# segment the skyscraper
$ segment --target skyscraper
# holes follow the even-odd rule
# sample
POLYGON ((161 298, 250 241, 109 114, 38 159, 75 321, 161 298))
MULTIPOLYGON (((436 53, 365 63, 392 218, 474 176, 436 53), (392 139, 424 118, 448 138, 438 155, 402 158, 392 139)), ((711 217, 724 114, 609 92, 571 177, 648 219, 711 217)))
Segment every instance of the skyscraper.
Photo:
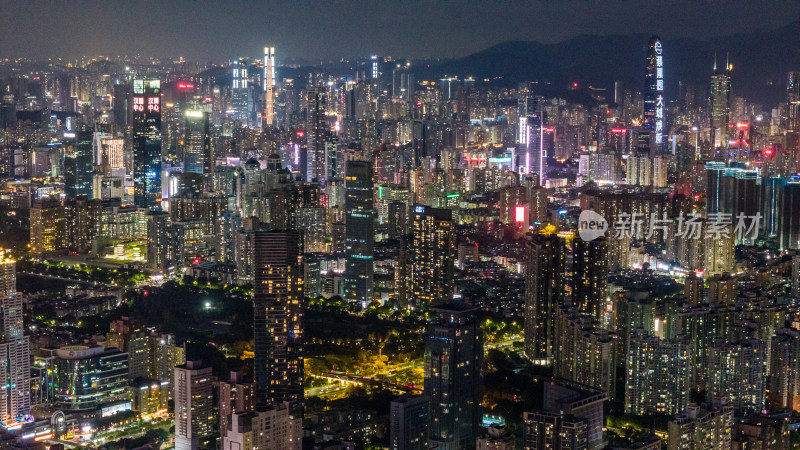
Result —
POLYGON ((256 410, 265 410, 272 404, 285 401, 303 401, 302 320, 303 280, 303 251, 299 233, 294 231, 256 231, 252 233, 254 270, 254 366, 256 390, 256 410))
POLYGON ((228 432, 229 415, 248 413, 254 411, 254 384, 243 380, 242 372, 231 372, 230 381, 219 381, 219 414, 220 436, 224 438, 228 432))
POLYGON ((688 362, 688 346, 683 339, 664 340, 648 335, 644 330, 640 329, 635 331, 629 339, 626 366, 627 370, 625 388, 625 413, 639 415, 658 414, 676 414, 684 410, 689 402, 690 388, 688 382, 691 375, 691 368, 688 362))
POLYGON ((597 320, 601 320, 604 312, 604 306, 606 302, 608 269, 608 241, 602 237, 588 242, 577 237, 573 242, 573 279, 572 302, 582 313, 587 314, 597 320))
POLYGON ((93 196, 93 129, 83 125, 76 135, 77 139, 74 145, 69 146, 64 154, 64 178, 65 192, 68 197, 73 198, 80 196, 85 196, 91 200, 93 196))
POLYGON ((134 159, 133 175, 134 181, 134 205, 141 207, 156 207, 160 201, 161 191, 161 107, 160 80, 144 80, 138 79, 133 81, 133 136, 132 140, 134 159))
POLYGON ((206 188, 210 190, 213 178, 214 162, 214 157, 211 144, 210 133, 209 117, 207 112, 190 110, 185 113, 186 118, 185 127, 184 152, 184 173, 202 174, 206 185, 206 188))
POLYGON ((788 179, 785 185, 782 186, 781 193, 780 221, 778 229, 779 239, 779 244, 781 249, 800 249, 800 179, 793 178, 788 179))
POLYGON ((2 320, 2 332, 0 339, 0 422, 7 427, 17 422, 18 418, 30 412, 31 401, 30 394, 30 347, 29 338, 23 334, 23 298, 15 293, 15 261, 8 259, 3 259, 0 263, 3 269, 0 275, 0 281, 4 287, 0 301, 0 312, 2 320))
POLYGON ((66 247, 66 238, 67 236, 65 210, 56 200, 39 200, 34 202, 30 210, 30 230, 31 235, 30 244, 30 253, 33 258, 38 259, 42 259, 49 256, 61 254, 66 247))
MULTIPOLYGON (((800 407, 800 332, 790 328, 777 329, 771 339, 770 370, 767 405, 769 410, 780 410, 789 409, 794 410, 800 407)), ((798 261, 796 255, 792 262, 798 261)))
POLYGON ((411 275, 411 301, 414 306, 423 309, 428 306, 448 302, 452 296, 453 282, 453 267, 455 259, 455 237, 451 210, 433 208, 421 205, 414 205, 412 212, 411 275))
POLYGON ((345 291, 345 299, 352 302, 359 302, 365 307, 373 298, 374 246, 374 223, 373 188, 373 172, 372 163, 367 161, 349 161, 346 167, 345 196, 346 220, 345 224, 346 246, 345 291))
POLYGON ((208 367, 202 367, 199 361, 187 361, 187 364, 174 368, 175 402, 174 410, 175 424, 175 450, 195 450, 200 448, 200 441, 213 433, 213 396, 212 369, 208 367))
POLYGON ((327 132, 326 116, 327 102, 327 91, 325 87, 307 87, 306 108, 307 164, 307 181, 319 181, 324 185, 326 181, 326 165, 325 144, 327 132))
POLYGON ((264 87, 265 103, 264 120, 267 125, 274 125, 275 105, 275 82, 276 78, 275 55, 275 47, 264 47, 264 87))
POLYGON ((132 94, 131 85, 127 84, 116 84, 113 88, 113 113, 114 123, 119 131, 125 131, 130 124, 132 119, 132 94))
POLYGON ((435 319, 429 326, 425 349, 424 394, 429 400, 428 429, 428 445, 442 449, 462 449, 475 448, 476 436, 481 422, 483 391, 483 340, 481 328, 476 316, 477 310, 462 304, 450 303, 430 310, 435 319))
POLYGON ((787 120, 785 126, 786 130, 797 133, 800 132, 800 72, 788 72, 787 83, 787 112, 786 116, 787 120))
POLYGON ((252 94, 252 90, 249 84, 248 72, 246 64, 234 59, 232 66, 232 92, 231 90, 232 99, 233 119, 240 121, 242 125, 247 126, 251 124, 251 114, 253 110, 252 94))
POLYGON ((423 394, 418 396, 402 396, 392 401, 390 409, 390 450, 427 450, 427 433, 429 401, 423 394))
POLYGON ((735 413, 738 417, 763 411, 766 399, 768 362, 767 347, 766 343, 758 339, 750 339, 718 340, 708 347, 708 358, 705 363, 706 375, 706 391, 713 395, 726 397, 731 400, 735 413))
POLYGON ((725 70, 719 71, 717 67, 716 58, 715 59, 713 73, 711 80, 711 126, 713 144, 715 148, 728 146, 728 128, 730 121, 730 109, 731 87, 730 65, 726 62, 725 70))
POLYGON ((660 149, 663 145, 664 115, 665 104, 664 99, 663 49, 661 39, 657 36, 653 36, 649 42, 648 48, 644 95, 644 128, 651 132, 651 141, 654 146, 660 149))
POLYGON ((392 97, 400 99, 409 100, 413 100, 415 84, 413 71, 412 73, 410 69, 410 63, 406 62, 405 64, 401 63, 397 64, 392 73, 392 97))
POLYGON ((564 241, 556 235, 547 235, 535 234, 527 241, 527 259, 525 271, 524 348, 526 356, 530 359, 536 361, 543 361, 552 355, 553 326, 555 319, 555 309, 561 304, 564 281, 565 247, 564 241))
POLYGON ((6 257, 4 253, 0 251, 0 298, 5 298, 16 294, 16 261, 6 257))

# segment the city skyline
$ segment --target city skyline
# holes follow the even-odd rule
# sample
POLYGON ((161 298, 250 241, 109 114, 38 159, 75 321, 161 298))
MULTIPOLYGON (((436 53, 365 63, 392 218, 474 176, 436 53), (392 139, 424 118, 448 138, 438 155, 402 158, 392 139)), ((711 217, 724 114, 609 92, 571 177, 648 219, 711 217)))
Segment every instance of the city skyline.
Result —
POLYGON ((199 450, 689 450, 800 449, 800 50, 800 3, 593 2, 425 3, 80 2, 4 4, 17 28, 0 36, 25 58, 0 59, 0 430, 4 447, 56 450, 63 447, 199 450), (88 53, 117 46, 138 55, 68 59, 72 48, 88 53), (37 60, 38 46, 58 54, 55 60, 37 60), (337 60, 337 52, 361 55, 337 60))

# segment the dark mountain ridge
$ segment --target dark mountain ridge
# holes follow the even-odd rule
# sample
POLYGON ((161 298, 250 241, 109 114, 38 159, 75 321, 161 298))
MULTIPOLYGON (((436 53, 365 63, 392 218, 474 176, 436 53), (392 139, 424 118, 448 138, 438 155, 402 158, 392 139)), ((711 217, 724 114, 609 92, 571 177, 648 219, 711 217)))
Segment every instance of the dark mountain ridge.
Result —
MULTIPOLYGON (((432 79, 446 75, 463 77, 472 76, 476 79, 499 77, 495 82, 510 86, 526 81, 539 81, 542 95, 562 95, 575 82, 581 88, 591 87, 608 89, 607 98, 612 99, 614 82, 620 80, 626 89, 641 91, 643 87, 646 49, 650 36, 643 34, 628 35, 604 36, 583 35, 552 45, 523 41, 504 42, 468 56, 425 66, 417 66, 417 79, 432 79)), ((698 94, 707 94, 716 54, 718 67, 724 67, 727 55, 732 66, 732 90, 734 94, 770 108, 785 100, 786 80, 788 71, 800 69, 800 53, 797 48, 800 34, 800 19, 786 26, 773 31, 745 31, 727 36, 703 41, 692 39, 663 39, 666 93, 668 97, 676 95, 679 80, 699 89, 698 94)))

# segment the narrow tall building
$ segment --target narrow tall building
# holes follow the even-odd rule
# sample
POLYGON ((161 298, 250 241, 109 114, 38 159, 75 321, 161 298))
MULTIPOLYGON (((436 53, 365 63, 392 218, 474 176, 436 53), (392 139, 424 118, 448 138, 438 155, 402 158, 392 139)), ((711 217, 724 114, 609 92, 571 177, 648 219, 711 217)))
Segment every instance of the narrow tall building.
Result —
POLYGON ((562 302, 564 289, 565 252, 566 248, 564 241, 556 235, 547 235, 535 234, 527 241, 527 259, 525 269, 524 347, 525 354, 530 360, 546 362, 547 358, 552 356, 553 328, 555 321, 555 311, 562 302))
POLYGON ((787 82, 787 107, 786 122, 785 126, 786 130, 791 132, 800 133, 800 72, 793 71, 788 73, 787 82))
POLYGON ((411 256, 411 302, 414 307, 423 309, 431 305, 448 303, 452 295, 453 285, 453 270, 455 258, 455 236, 451 210, 433 208, 421 205, 415 205, 412 210, 412 241, 410 246, 411 256))
POLYGON ((664 143, 663 135, 664 133, 664 113, 666 105, 664 99, 664 77, 663 54, 663 47, 661 39, 657 36, 653 36, 649 41, 647 59, 645 78, 644 101, 644 109, 643 113, 644 119, 643 127, 651 133, 651 148, 661 149, 664 143))
POLYGON ((429 309, 435 318, 429 325, 425 351, 424 394, 429 400, 428 424, 428 445, 439 449, 465 449, 474 448, 482 417, 483 383, 483 340, 481 328, 476 316, 477 309, 461 304, 452 303, 429 309))
POLYGON ((721 147, 727 147, 728 143, 728 128, 730 121, 731 78, 730 73, 730 67, 727 62, 725 68, 721 71, 718 70, 715 58, 714 67, 714 72, 711 78, 711 122, 712 140, 714 148, 721 147))
POLYGON ((252 88, 249 83, 247 64, 242 61, 234 60, 232 66, 232 86, 231 95, 233 114, 233 119, 240 121, 243 126, 251 126, 253 109, 252 88))
POLYGON ((374 252, 374 232, 375 212, 373 204, 373 170, 372 163, 367 161, 348 161, 346 168, 345 204, 346 212, 345 232, 346 252, 345 283, 345 300, 352 302, 358 302, 364 307, 372 301, 373 294, 374 252))
POLYGON ((275 403, 287 401, 302 402, 303 398, 302 321, 303 281, 303 249, 299 234, 295 231, 257 231, 252 233, 254 270, 254 339, 255 406, 258 411, 265 410, 275 403))
POLYGON ((608 275, 608 241, 602 237, 588 242, 577 237, 573 242, 573 277, 572 304, 583 313, 589 315, 596 320, 601 320, 604 312, 604 306, 606 302, 608 275))
POLYGON ((188 361, 187 364, 174 368, 175 402, 175 450, 193 450, 201 448, 201 440, 210 436, 213 432, 212 424, 214 419, 213 400, 212 368, 208 367, 203 367, 199 361, 188 361))
POLYGON ((213 177, 214 165, 214 157, 211 144, 210 131, 210 126, 208 112, 190 110, 186 112, 184 148, 184 173, 191 173, 203 175, 204 183, 206 190, 211 190, 213 177))
POLYGON ((21 296, 16 294, 15 285, 15 262, 9 259, 3 259, 0 263, 3 269, 0 275, 0 281, 4 287, 3 294, 0 300, 0 312, 2 320, 2 334, 0 334, 0 387, 0 422, 7 427, 17 422, 18 418, 30 412, 31 401, 30 390, 30 345, 29 338, 23 334, 23 301, 21 296))
POLYGON ((254 391, 255 387, 253 383, 244 380, 241 372, 231 372, 229 381, 219 381, 219 413, 220 435, 223 439, 226 436, 229 426, 230 415, 249 413, 254 411, 255 407, 254 400, 254 391))
POLYGON ((4 253, 0 251, 0 298, 6 298, 16 294, 16 262, 10 258, 6 257, 4 253))
POLYGON ((326 120, 327 100, 327 89, 324 87, 311 87, 307 88, 306 107, 307 165, 307 181, 318 181, 324 185, 326 181, 326 157, 325 153, 326 147, 325 143, 328 130, 326 120))
POLYGON ((162 149, 161 114, 161 95, 160 80, 139 80, 133 80, 133 132, 132 139, 134 163, 133 167, 134 189, 134 204, 139 207, 151 208, 159 205, 161 194, 161 157, 162 149))
POLYGON ((93 197, 93 142, 94 132, 91 127, 83 126, 76 134, 76 142, 72 145, 67 146, 64 155, 64 184, 65 194, 70 198, 74 198, 78 196, 86 196, 90 201, 93 197))
POLYGON ((275 54, 275 47, 264 47, 264 91, 265 99, 264 106, 265 110, 263 119, 265 124, 270 126, 275 124, 275 84, 276 77, 275 54))

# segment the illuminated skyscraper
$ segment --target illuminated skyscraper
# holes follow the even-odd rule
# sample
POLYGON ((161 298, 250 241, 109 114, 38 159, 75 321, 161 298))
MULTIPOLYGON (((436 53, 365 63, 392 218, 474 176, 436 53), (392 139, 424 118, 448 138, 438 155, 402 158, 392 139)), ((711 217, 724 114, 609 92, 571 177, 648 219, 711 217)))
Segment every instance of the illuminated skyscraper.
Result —
POLYGON ((23 298, 16 294, 15 271, 15 261, 3 258, 0 262, 0 281, 3 287, 0 299, 0 318, 2 327, 0 337, 0 397, 0 421, 6 426, 16 423, 19 417, 29 413, 31 404, 30 391, 30 347, 29 338, 23 334, 23 298))
MULTIPOLYGON (((777 330, 771 339, 770 372, 768 389, 767 406, 769 410, 783 410, 787 409, 794 410, 800 408, 800 334, 797 330, 789 328, 782 328, 777 330)), ((798 257, 793 256, 793 274, 795 273, 798 257)))
POLYGON ((664 98, 663 50, 662 43, 659 37, 653 36, 650 40, 648 47, 647 64, 646 68, 644 98, 644 128, 652 133, 652 143, 659 149, 663 146, 664 116, 665 103, 664 98))
POLYGON ((345 195, 346 218, 345 222, 346 244, 345 299, 352 302, 358 302, 365 306, 371 302, 373 297, 374 247, 374 229, 375 213, 373 203, 373 170, 372 163, 367 161, 348 161, 346 168, 345 195))
POLYGON ((683 339, 664 340, 648 335, 643 329, 638 329, 629 339, 626 363, 625 404, 625 413, 637 415, 660 414, 676 414, 684 410, 689 403, 690 389, 688 381, 691 375, 691 368, 688 362, 688 346, 683 339))
POLYGON ((520 112, 520 123, 521 131, 520 142, 523 155, 518 164, 524 167, 524 173, 536 173, 538 177, 538 185, 544 186, 546 156, 544 145, 544 134, 547 121, 547 114, 544 108, 543 97, 530 94, 531 90, 525 89, 518 100, 518 108, 520 112))
POLYGON ((16 265, 15 261, 9 258, 5 257, 4 253, 0 252, 0 298, 5 298, 15 294, 16 292, 16 273, 15 269, 16 265))
POLYGON ((85 126, 83 126, 76 134, 77 139, 74 145, 68 146, 64 154, 64 176, 65 192, 69 198, 74 198, 80 196, 85 196, 91 200, 93 195, 93 129, 85 126))
POLYGON ((161 148, 162 144, 161 131, 161 97, 160 80, 133 80, 133 135, 132 139, 134 159, 133 175, 134 181, 134 205, 141 207, 154 207, 159 204, 161 195, 161 148))
POLYGON ((547 235, 535 234, 527 241, 527 260, 525 268, 524 348, 525 352, 529 359, 536 361, 543 361, 552 355, 553 325, 555 321, 555 311, 561 303, 564 283, 565 247, 564 241, 556 235, 547 235))
POLYGON ((318 181, 324 185, 326 180, 326 165, 325 142, 328 129, 326 123, 327 91, 325 87, 308 87, 307 92, 306 104, 307 110, 306 125, 307 147, 307 181, 318 181))
POLYGON ((240 121, 242 125, 247 126, 251 124, 251 117, 253 109, 252 90, 249 84, 248 73, 246 64, 234 59, 232 66, 232 99, 233 119, 240 121))
POLYGON ((202 174, 206 182, 208 188, 210 188, 211 180, 213 180, 214 158, 211 143, 210 134, 209 117, 207 112, 190 110, 185 113, 186 118, 185 127, 184 152, 184 173, 189 173, 202 174))
POLYGON ((275 82, 276 78, 275 55, 275 47, 264 47, 264 81, 265 109, 264 113, 265 123, 268 125, 273 125, 275 112, 275 82))
POLYGON ((787 79, 787 121, 785 126, 787 131, 795 132, 796 133, 800 132, 800 72, 789 72, 787 79))
POLYGON ((800 249, 800 180, 793 177, 787 180, 786 184, 782 186, 780 215, 779 230, 779 244, 781 249, 800 249))
POLYGON ((303 249, 299 233, 294 231, 256 231, 252 233, 254 270, 254 367, 256 390, 256 410, 265 410, 278 401, 303 401, 302 317, 303 285, 303 249))
POLYGON ((435 318, 428 328, 425 351, 424 394, 429 399, 428 426, 428 444, 431 448, 450 449, 460 449, 475 448, 476 434, 479 430, 482 410, 481 405, 483 397, 483 337, 479 322, 476 317, 477 310, 462 304, 450 303, 430 310, 435 318))
POLYGON ((207 437, 213 433, 213 396, 212 369, 208 367, 201 367, 200 361, 188 361, 185 365, 174 367, 175 405, 174 409, 175 425, 175 450, 193 450, 201 448, 201 440, 207 437))
POLYGON ((35 259, 43 259, 49 256, 57 255, 62 253, 66 247, 66 235, 67 237, 65 210, 57 201, 51 200, 40 200, 33 203, 30 212, 30 230, 31 235, 30 246, 30 254, 35 259))
POLYGON ((410 63, 406 62, 405 64, 399 62, 394 69, 392 74, 393 78, 392 91, 392 96, 395 98, 409 100, 413 99, 415 86, 413 73, 410 69, 410 63))
POLYGON ((768 359, 766 343, 758 339, 752 338, 739 340, 720 339, 709 346, 708 358, 705 362, 706 378, 706 392, 716 395, 730 398, 737 417, 760 412, 764 410, 768 386, 767 381, 768 359))
POLYGON ((711 112, 712 140, 715 148, 728 146, 728 129, 730 121, 730 105, 731 85, 730 66, 726 61, 726 68, 720 72, 717 68, 716 58, 714 64, 714 73, 711 78, 711 112))
POLYGON ((447 303, 452 296, 453 284, 453 269, 455 258, 455 238, 451 210, 433 208, 421 205, 415 205, 412 210, 411 275, 411 301, 414 306, 420 308, 425 308, 429 305, 447 303))
POLYGON ((597 320, 601 320, 605 310, 608 272, 608 242, 603 237, 588 242, 577 237, 573 242, 573 279, 572 304, 582 312, 597 320))
POLYGON ((252 412, 255 408, 254 400, 254 384, 244 380, 241 372, 231 372, 230 381, 219 381, 219 414, 220 436, 224 438, 227 434, 228 430, 230 414, 240 414, 252 412))

